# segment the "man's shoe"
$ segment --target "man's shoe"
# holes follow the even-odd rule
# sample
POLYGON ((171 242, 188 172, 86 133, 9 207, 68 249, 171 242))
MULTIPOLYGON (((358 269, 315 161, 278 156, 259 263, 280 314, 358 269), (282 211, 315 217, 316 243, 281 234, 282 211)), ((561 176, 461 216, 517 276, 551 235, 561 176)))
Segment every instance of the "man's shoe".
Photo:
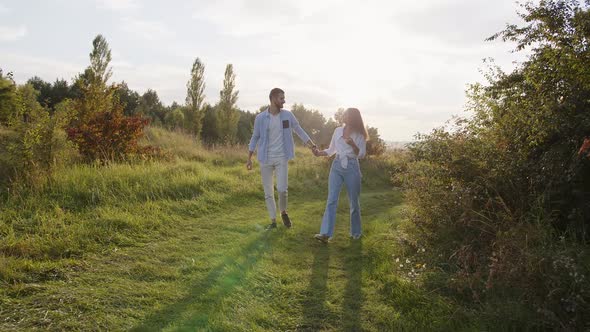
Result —
POLYGON ((276 222, 273 222, 271 223, 264 228, 267 230, 269 230, 277 228, 277 226, 276 222))
POLYGON ((351 239, 356 240, 360 239, 362 235, 361 234, 357 234, 355 235, 351 235, 351 239))
POLYGON ((289 217, 287 213, 283 213, 285 214, 281 214, 281 216, 284 226, 288 228, 291 228, 292 224, 289 217))
POLYGON ((321 242, 326 244, 328 243, 330 238, 329 237, 328 235, 320 234, 315 234, 314 237, 317 240, 321 242))

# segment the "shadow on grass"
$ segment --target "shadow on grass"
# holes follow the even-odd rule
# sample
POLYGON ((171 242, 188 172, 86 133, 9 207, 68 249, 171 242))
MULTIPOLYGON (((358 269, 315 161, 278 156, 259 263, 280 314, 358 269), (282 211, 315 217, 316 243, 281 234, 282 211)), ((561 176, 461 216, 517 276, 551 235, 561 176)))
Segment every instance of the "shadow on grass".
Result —
POLYGON ((305 331, 317 331, 322 329, 329 317, 330 311, 325 305, 327 294, 327 282, 329 266, 330 250, 330 246, 323 245, 313 249, 314 259, 312 265, 312 270, 309 285, 306 291, 302 305, 303 309, 303 322, 298 326, 298 330, 305 331))
POLYGON ((344 295, 343 308, 343 324, 342 328, 346 331, 361 331, 361 313, 363 301, 362 286, 363 256, 362 258, 362 239, 352 241, 346 251, 346 255, 344 263, 344 268, 347 275, 347 282, 344 295))
POLYGON ((151 314, 139 325, 133 327, 130 331, 159 331, 172 324, 177 323, 176 328, 197 330, 201 328, 207 328, 209 315, 215 304, 233 291, 243 280, 248 273, 276 238, 265 232, 251 241, 244 247, 236 251, 234 255, 226 257, 223 261, 212 269, 205 278, 197 281, 188 289, 188 294, 175 303, 169 305, 151 314), (198 303, 198 309, 193 305, 198 303))

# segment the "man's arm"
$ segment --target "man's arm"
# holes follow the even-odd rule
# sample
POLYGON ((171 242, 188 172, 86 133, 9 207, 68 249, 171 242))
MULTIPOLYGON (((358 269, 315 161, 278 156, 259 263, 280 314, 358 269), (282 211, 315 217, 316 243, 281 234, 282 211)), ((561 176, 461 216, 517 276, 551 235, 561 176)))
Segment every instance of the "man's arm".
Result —
POLYGON ((253 132, 249 145, 249 150, 248 159, 246 165, 247 169, 250 170, 252 169, 252 161, 251 159, 253 155, 260 137, 260 126, 258 117, 255 119, 253 132))
POLYGON ((307 146, 312 149, 316 147, 315 143, 313 142, 309 136, 301 126, 295 116, 291 113, 292 119, 292 123, 293 129, 295 132, 304 143, 307 146))

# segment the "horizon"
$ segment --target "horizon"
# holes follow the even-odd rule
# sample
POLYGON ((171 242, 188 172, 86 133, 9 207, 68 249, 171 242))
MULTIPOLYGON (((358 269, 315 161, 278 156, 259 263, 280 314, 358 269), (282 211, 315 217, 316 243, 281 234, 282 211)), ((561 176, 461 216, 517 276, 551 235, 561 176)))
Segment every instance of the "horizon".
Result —
POLYGON ((393 4, 380 0, 365 2, 355 1, 342 4, 332 0, 320 3, 290 0, 271 7, 260 1, 224 1, 213 3, 194 1, 177 1, 175 6, 166 6, 153 1, 119 0, 90 0, 82 2, 59 0, 51 4, 39 1, 12 3, 0 0, 0 44, 4 51, 0 55, 0 68, 13 74, 19 85, 35 75, 50 83, 60 79, 70 80, 88 66, 92 40, 98 34, 105 36, 112 50, 112 82, 126 82, 130 89, 142 94, 149 89, 155 90, 163 103, 169 105, 175 101, 183 105, 192 63, 198 56, 205 65, 206 103, 215 104, 219 98, 225 64, 233 63, 239 97, 237 104, 240 109, 253 112, 266 103, 270 88, 280 87, 286 91, 287 105, 302 104, 309 109, 319 110, 326 118, 332 118, 338 108, 355 107, 360 109, 367 125, 378 128, 380 136, 387 142, 413 142, 415 133, 426 133, 442 125, 454 115, 461 115, 466 101, 465 90, 469 84, 483 81, 484 58, 494 58, 495 64, 510 72, 523 57, 523 53, 510 53, 513 45, 499 41, 487 42, 483 39, 503 29, 507 23, 521 22, 517 14, 518 7, 512 0, 495 3, 462 0, 428 1, 415 4, 393 4), (13 15, 19 12, 28 12, 26 16, 13 15), (70 23, 58 25, 56 21, 70 23))

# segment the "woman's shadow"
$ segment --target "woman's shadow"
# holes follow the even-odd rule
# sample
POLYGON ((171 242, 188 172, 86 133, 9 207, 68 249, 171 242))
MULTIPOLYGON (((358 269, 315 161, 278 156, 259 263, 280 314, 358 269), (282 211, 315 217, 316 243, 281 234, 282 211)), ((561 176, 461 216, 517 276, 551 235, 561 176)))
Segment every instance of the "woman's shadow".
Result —
POLYGON ((360 239, 351 241, 349 246, 346 250, 344 265, 345 272, 347 275, 347 282, 345 290, 342 308, 343 315, 342 326, 342 330, 347 331, 361 331, 361 322, 363 297, 362 290, 362 274, 363 268, 362 239, 361 237, 360 239))
POLYGON ((362 287, 362 272, 363 268, 362 251, 362 239, 350 241, 350 246, 344 249, 344 269, 347 277, 341 313, 335 312, 326 306, 328 291, 328 274, 331 249, 329 245, 323 245, 312 249, 314 256, 309 284, 302 304, 303 308, 303 323, 297 327, 300 331, 316 331, 326 329, 335 329, 346 331, 361 331, 362 287))

